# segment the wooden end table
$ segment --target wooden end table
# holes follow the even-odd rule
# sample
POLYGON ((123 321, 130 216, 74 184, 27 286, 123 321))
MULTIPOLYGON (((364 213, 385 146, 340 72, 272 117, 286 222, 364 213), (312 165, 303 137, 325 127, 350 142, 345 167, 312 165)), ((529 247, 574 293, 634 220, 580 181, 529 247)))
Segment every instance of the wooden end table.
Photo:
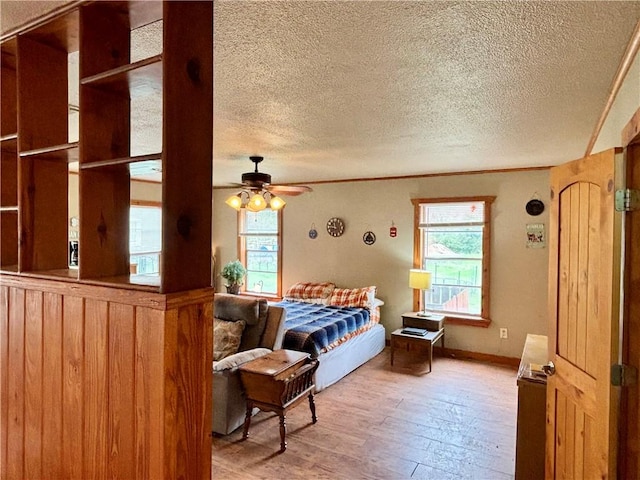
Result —
POLYGON ((400 349, 407 351, 421 351, 428 350, 429 372, 430 373, 432 369, 433 345, 440 339, 444 350, 444 327, 437 331, 429 331, 423 336, 419 336, 402 333, 402 328, 392 331, 390 344, 391 350, 391 364, 393 367, 395 350, 400 349))
POLYGON ((243 439, 247 438, 251 421, 252 411, 255 406, 264 411, 272 411, 279 415, 280 421, 281 452, 286 451, 286 427, 285 416, 287 411, 308 397, 313 423, 317 422, 313 395, 315 387, 314 375, 319 364, 318 360, 311 360, 309 353, 287 350, 277 350, 242 365, 239 369, 242 382, 244 386, 247 399, 247 407, 243 435, 243 439))
POLYGON ((411 327, 422 328, 431 331, 437 331, 444 328, 446 317, 441 314, 429 314, 425 316, 422 312, 408 312, 402 314, 402 327, 411 327))

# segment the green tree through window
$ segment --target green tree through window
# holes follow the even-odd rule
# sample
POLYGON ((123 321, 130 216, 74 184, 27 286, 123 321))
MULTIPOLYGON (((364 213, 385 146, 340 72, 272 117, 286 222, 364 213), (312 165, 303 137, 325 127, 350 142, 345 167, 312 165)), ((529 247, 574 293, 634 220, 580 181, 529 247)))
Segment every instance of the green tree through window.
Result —
POLYGON ((488 320, 489 310, 489 258, 490 236, 490 209, 494 196, 456 199, 419 199, 413 200, 416 210, 416 244, 414 248, 414 267, 429 271, 432 275, 432 286, 425 296, 426 310, 443 313, 450 317, 459 316, 466 319, 488 320))
POLYGON ((281 275, 281 237, 280 233, 281 215, 282 210, 274 211, 269 208, 256 213, 242 208, 240 212, 240 257, 247 270, 247 274, 243 290, 258 294, 262 293, 276 295, 280 295, 281 275))

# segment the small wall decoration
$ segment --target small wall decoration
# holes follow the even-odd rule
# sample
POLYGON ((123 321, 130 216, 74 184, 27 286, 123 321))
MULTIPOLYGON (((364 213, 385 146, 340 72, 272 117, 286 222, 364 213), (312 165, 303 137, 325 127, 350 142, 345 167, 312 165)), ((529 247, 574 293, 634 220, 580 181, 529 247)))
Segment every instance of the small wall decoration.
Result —
POLYGON ((371 231, 367 231, 363 236, 363 242, 367 245, 371 245, 375 243, 376 239, 376 238, 375 234, 371 231))
POLYGON ((545 241, 544 228, 544 224, 540 223, 534 224, 527 224, 526 230, 527 240, 527 248, 545 248, 546 243, 545 241))
POLYGON ((337 217, 332 217, 327 223, 327 231, 331 236, 336 237, 341 236, 344 232, 345 226, 343 220, 337 217))
POLYGON ((315 225, 313 222, 310 231, 309 229, 308 235, 310 239, 316 239, 318 235, 318 233, 315 227, 315 225))
POLYGON ((79 222, 78 217, 74 216, 70 218, 69 223, 70 226, 69 231, 69 239, 72 240, 77 240, 79 237, 78 226, 79 228, 79 222))
POLYGON ((537 216, 544 212, 545 207, 544 203, 537 197, 537 191, 531 200, 528 201, 525 207, 527 213, 532 216, 537 216))
POLYGON ((392 225, 391 225, 389 233, 390 237, 395 238, 397 235, 397 227, 396 227, 394 222, 392 220, 392 225))

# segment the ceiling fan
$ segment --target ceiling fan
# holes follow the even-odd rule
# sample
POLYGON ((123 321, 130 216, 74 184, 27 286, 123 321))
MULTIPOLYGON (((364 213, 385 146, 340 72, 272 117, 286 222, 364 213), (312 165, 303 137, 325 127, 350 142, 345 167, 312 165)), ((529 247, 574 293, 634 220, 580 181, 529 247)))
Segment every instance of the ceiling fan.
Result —
POLYGON ((255 164, 254 171, 243 173, 241 179, 243 183, 237 184, 243 188, 239 193, 228 198, 225 202, 230 206, 238 210, 244 207, 251 211, 260 211, 268 207, 274 210, 278 210, 285 206, 286 202, 276 195, 284 195, 295 196, 312 190, 309 186, 301 185, 271 185, 271 175, 267 173, 258 171, 258 166, 265 158, 261 156, 249 156, 250 160, 255 164))

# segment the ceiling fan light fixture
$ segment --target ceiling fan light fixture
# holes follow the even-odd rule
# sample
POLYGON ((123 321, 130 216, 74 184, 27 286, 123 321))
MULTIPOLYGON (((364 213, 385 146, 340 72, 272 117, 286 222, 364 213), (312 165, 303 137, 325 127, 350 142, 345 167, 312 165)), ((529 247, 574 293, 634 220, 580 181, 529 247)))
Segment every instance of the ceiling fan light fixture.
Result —
POLYGON ((253 212, 263 211, 267 206, 267 202, 263 195, 259 193, 255 193, 250 199, 246 206, 247 209, 253 212))
POLYGON ((242 198, 238 195, 233 195, 228 198, 225 202, 226 204, 235 209, 239 211, 242 207, 243 203, 242 198))
POLYGON ((269 201, 269 205, 272 210, 279 210, 283 208, 286 204, 286 202, 281 198, 277 196, 273 195, 269 201))
POLYGON ((236 195, 228 198, 225 203, 237 210, 244 208, 252 212, 258 212, 268 208, 272 210, 280 210, 287 204, 282 198, 277 196, 276 193, 283 195, 298 195, 302 193, 311 191, 310 187, 302 185, 271 185, 271 175, 258 171, 258 164, 263 161, 263 156, 251 156, 250 159, 255 165, 254 171, 242 174, 242 182, 239 186, 243 189, 236 195))

